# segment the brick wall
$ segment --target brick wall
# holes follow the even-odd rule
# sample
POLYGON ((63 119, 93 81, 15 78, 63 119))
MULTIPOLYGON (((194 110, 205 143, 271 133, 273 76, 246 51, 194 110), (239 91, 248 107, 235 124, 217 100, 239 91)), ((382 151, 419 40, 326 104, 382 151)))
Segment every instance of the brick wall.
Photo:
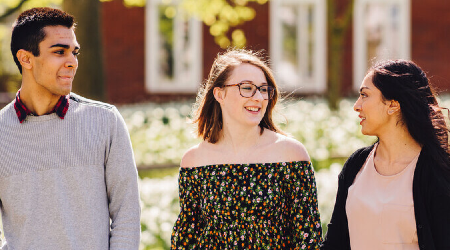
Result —
POLYGON ((411 0, 412 18, 412 47, 412 60, 419 64, 431 79, 431 82, 441 90, 450 91, 450 2, 443 0, 411 0))
POLYGON ((144 77, 145 48, 144 43, 145 33, 144 31, 145 9, 136 7, 130 8, 126 8, 121 1, 102 2, 103 40, 103 44, 105 84, 107 93, 107 100, 116 103, 135 102, 145 100, 144 77))
MULTIPOLYGON (((126 8, 121 1, 102 2, 103 17, 103 33, 105 80, 108 101, 115 103, 129 103, 145 101, 163 101, 193 97, 196 94, 186 95, 181 95, 177 93, 163 95, 148 93, 145 87, 145 8, 126 8)), ((432 78, 432 82, 442 90, 450 90, 450 4, 443 0, 411 0, 412 13, 411 28, 412 59, 420 65, 432 78)), ((269 26, 269 4, 260 5, 255 3, 251 5, 257 12, 255 19, 237 28, 243 29, 247 39, 247 48, 257 50, 264 49, 269 56, 269 37, 270 33, 269 26)), ((352 54, 352 34, 351 26, 346 37, 344 49, 342 80, 342 93, 347 96, 352 94, 353 69, 352 54)), ((206 79, 213 61, 219 52, 223 52, 209 33, 209 27, 203 26, 203 80, 206 79)), ((348 0, 342 0, 341 4, 348 0)))
MULTIPOLYGON (((164 101, 177 99, 192 98, 196 94, 181 94, 177 93, 169 94, 153 94, 148 92, 145 87, 145 8, 134 7, 132 8, 126 8, 121 1, 102 2, 103 40, 105 76, 105 81, 108 101, 114 103, 129 103, 145 101, 164 101)), ((264 49, 268 52, 268 27, 268 4, 262 5, 254 3, 250 6, 254 7, 257 13, 255 19, 235 28, 240 28, 244 30, 247 40, 248 48, 256 50, 264 49)), ((206 79, 213 61, 217 54, 223 51, 219 46, 215 44, 214 39, 209 33, 209 27, 204 25, 203 30, 203 79, 206 79)))

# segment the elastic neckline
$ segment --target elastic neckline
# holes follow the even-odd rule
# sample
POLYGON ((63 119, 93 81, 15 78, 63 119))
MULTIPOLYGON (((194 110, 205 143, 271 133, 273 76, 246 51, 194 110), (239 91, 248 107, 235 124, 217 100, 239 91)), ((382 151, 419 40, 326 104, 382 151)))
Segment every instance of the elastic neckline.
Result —
POLYGON ((308 161, 293 161, 289 162, 281 162, 261 163, 229 163, 211 164, 193 167, 183 167, 179 169, 187 169, 185 170, 196 169, 215 168, 224 166, 227 167, 247 166, 260 166, 265 165, 263 166, 269 167, 275 165, 285 165, 292 165, 297 163, 304 163, 309 164, 312 162, 308 161))

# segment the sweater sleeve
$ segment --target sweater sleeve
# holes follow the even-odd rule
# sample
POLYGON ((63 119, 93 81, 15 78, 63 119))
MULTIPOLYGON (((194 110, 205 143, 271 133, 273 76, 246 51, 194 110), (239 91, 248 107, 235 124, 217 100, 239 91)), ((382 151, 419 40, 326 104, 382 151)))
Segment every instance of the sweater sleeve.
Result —
POLYGON ((322 240, 322 230, 320 220, 320 216, 318 208, 317 191, 313 168, 310 162, 303 161, 301 162, 294 162, 294 166, 288 169, 292 169, 292 171, 285 173, 285 179, 287 183, 286 190, 288 204, 286 210, 286 215, 289 221, 287 233, 292 235, 291 249, 319 249, 319 245, 322 240))
POLYGON ((137 180, 137 171, 134 159, 130 138, 124 120, 118 111, 114 106, 113 111, 115 115, 110 125, 111 129, 109 148, 106 153, 105 164, 105 177, 109 206, 109 212, 111 221, 110 232, 110 250, 121 249, 130 249, 136 250, 139 248, 140 236, 140 204, 137 180))
MULTIPOLYGON (((0 223, 0 250, 3 249, 3 243, 4 245, 2 234, 3 236, 3 229, 0 223)), ((0 208, 1 206, 1 199, 0 201, 0 208)), ((1 217, 1 211, 0 213, 0 219, 1 217)))
POLYGON ((431 210, 429 214, 430 218, 430 227, 434 243, 435 249, 450 249, 450 197, 447 193, 446 195, 443 190, 438 190, 433 196, 430 206, 431 210))
POLYGON ((201 213, 199 189, 199 185, 201 172, 197 168, 193 169, 184 169, 180 169, 179 184, 180 213, 174 226, 171 238, 171 249, 178 249, 182 250, 187 249, 198 249, 199 247, 197 243, 198 238, 201 237, 204 226, 204 222, 201 217, 201 213))

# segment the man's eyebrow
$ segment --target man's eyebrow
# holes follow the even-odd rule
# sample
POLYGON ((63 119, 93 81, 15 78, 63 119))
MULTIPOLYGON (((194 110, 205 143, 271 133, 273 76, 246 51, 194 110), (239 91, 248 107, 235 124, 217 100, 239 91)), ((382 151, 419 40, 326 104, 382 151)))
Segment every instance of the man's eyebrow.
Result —
MULTIPOLYGON (((70 46, 66 44, 53 44, 55 45, 51 45, 50 48, 59 47, 66 49, 70 49, 70 46)), ((74 50, 77 50, 81 48, 79 46, 75 46, 74 50)))
POLYGON ((64 49, 68 49, 71 47, 69 45, 65 44, 53 44, 55 45, 51 45, 50 48, 59 47, 66 48, 64 49))

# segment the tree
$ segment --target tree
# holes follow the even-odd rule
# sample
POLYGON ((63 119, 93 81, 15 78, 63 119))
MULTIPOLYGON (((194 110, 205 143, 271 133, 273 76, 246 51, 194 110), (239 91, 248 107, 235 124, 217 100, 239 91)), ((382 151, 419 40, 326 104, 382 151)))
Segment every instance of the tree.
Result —
POLYGON ((8 4, 9 8, 7 8, 7 9, 4 13, 0 15, 0 22, 4 21, 6 18, 21 8, 24 3, 28 1, 29 0, 20 0, 20 2, 15 5, 12 6, 7 3, 9 2, 5 3, 8 4))
POLYGON ((99 1, 86 0, 64 0, 63 5, 63 9, 75 16, 77 23, 76 34, 80 47, 79 65, 75 79, 74 77, 73 91, 89 98, 105 101, 105 89, 103 79, 103 67, 101 29, 100 18, 101 14, 100 3, 99 1))
MULTIPOLYGON (((19 0, 2 0, 9 3, 9 9, 0 15, 0 21, 28 3, 41 6, 59 2, 70 13, 74 14, 78 22, 77 37, 81 45, 86 44, 82 47, 80 60, 82 60, 74 85, 74 90, 91 98, 104 99, 103 75, 100 22, 98 17, 100 16, 100 3, 113 0, 101 0, 97 1, 87 0, 19 0)), ((187 12, 203 21, 209 27, 209 32, 215 38, 215 42, 223 48, 230 46, 243 47, 246 41, 244 31, 236 29, 229 35, 230 26, 231 28, 253 19, 256 14, 253 8, 247 6, 249 2, 256 2, 260 4, 265 4, 270 0, 182 0, 181 4, 187 12)), ((345 38, 352 19, 354 0, 327 0, 327 31, 328 43, 327 80, 327 97, 330 108, 337 109, 341 94, 342 79, 341 74, 343 70, 342 64, 345 38)), ((147 0, 122 0, 125 5, 130 7, 135 6, 143 7, 147 0)))
POLYGON ((335 0, 327 0, 327 23, 328 51, 327 74, 327 98, 329 106, 332 110, 336 110, 338 108, 338 104, 341 97, 341 93, 343 65, 344 44, 347 32, 351 23, 353 12, 354 0, 349 0, 341 7, 339 12, 335 0))

